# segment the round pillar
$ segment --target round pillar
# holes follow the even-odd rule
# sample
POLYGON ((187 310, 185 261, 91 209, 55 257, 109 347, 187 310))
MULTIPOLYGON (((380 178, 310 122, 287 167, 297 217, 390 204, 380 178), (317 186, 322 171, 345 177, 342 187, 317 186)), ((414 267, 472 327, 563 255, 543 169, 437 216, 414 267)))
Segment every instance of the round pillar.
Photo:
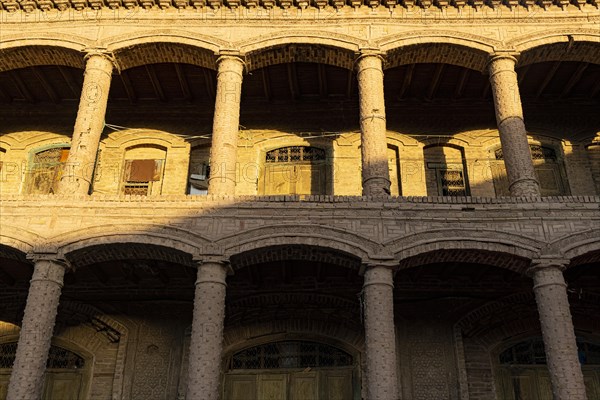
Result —
POLYGON ((516 58, 509 55, 497 55, 492 57, 488 65, 489 78, 494 100, 497 124, 499 130, 505 166, 509 184, 510 196, 540 196, 539 184, 533 165, 524 122, 517 77, 515 69, 516 58))
POLYGON ((390 186, 389 169, 387 157, 386 121, 385 104, 384 98, 383 63, 382 57, 375 53, 363 53, 357 59, 356 66, 359 94, 361 140, 362 172, 362 179, 363 195, 386 196, 390 194, 390 186))
POLYGON ((237 177, 237 152, 239 125, 241 92, 245 62, 238 56, 221 56, 217 61, 218 68, 217 83, 212 139, 210 153, 210 173, 208 189, 208 194, 223 195, 234 195, 237 177))
POLYGON ((113 68, 113 61, 110 55, 103 52, 88 52, 85 70, 81 96, 70 149, 69 153, 61 179, 57 187, 57 193, 64 194, 85 195, 89 193, 92 182, 100 139, 104 128, 106 111, 113 68))
POLYGON ((391 268, 384 266, 368 266, 364 275, 363 295, 364 299, 364 316, 367 378, 367 399, 372 400, 396 400, 398 395, 396 345, 393 305, 393 272, 391 268))
POLYGON ((16 356, 11 375, 8 389, 7 400, 41 399, 42 394, 46 364, 53 334, 59 301, 66 267, 65 263, 56 259, 46 258, 36 259, 27 299, 17 347, 16 356))
POLYGON ((554 400, 587 400, 581 367, 579 361, 575 335, 568 301, 567 288, 562 271, 564 267, 563 263, 544 260, 534 264, 530 271, 534 284, 533 288, 540 320, 548 368, 550 375, 554 400))
POLYGON ((195 294, 192 329, 189 357, 187 399, 219 400, 220 376, 225 308, 227 265, 222 262, 211 261, 202 263, 198 268, 195 294))

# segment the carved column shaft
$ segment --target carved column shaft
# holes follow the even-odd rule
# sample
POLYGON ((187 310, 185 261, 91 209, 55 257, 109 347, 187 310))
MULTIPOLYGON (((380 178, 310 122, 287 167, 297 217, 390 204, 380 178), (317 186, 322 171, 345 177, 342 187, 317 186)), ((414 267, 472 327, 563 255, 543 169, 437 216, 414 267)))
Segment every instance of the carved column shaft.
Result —
POLYGON ((396 400, 398 395, 397 382, 397 370, 396 345, 393 308, 393 274, 391 269, 383 266, 367 267, 364 277, 363 293, 364 297, 364 319, 366 348, 367 396, 368 400, 396 400))
POLYGON ((43 259, 36 261, 29 290, 18 342, 16 356, 9 384, 7 400, 34 400, 41 399, 47 359, 50 347, 65 271, 65 265, 56 261, 43 259))
POLYGON ((101 53, 91 53, 87 57, 81 96, 69 154, 61 180, 58 185, 57 192, 63 194, 70 194, 85 195, 89 193, 93 177, 98 148, 105 121, 105 117, 113 67, 113 62, 107 54, 101 53))
POLYGON ((492 89, 497 121, 511 196, 540 196, 539 185, 531 157, 523 115, 515 67, 516 59, 508 55, 500 55, 492 58, 488 66, 490 83, 492 89))
POLYGON ((221 358, 225 309, 226 283, 227 268, 224 263, 216 262, 207 262, 198 267, 195 295, 189 363, 187 399, 200 400, 219 400, 221 358))
POLYGON ((235 195, 236 177, 237 149, 239 124, 241 92, 243 76, 244 63, 241 58, 233 56, 221 56, 218 61, 217 87, 210 158, 210 174, 208 190, 209 194, 226 195, 235 195))
POLYGON ((547 264, 534 266, 531 271, 534 282, 534 290, 541 326, 547 361, 547 365, 550 375, 554 400, 583 400, 587 398, 580 364, 578 358, 577 346, 567 294, 567 288, 562 271, 562 266, 558 265, 547 264))
POLYGON ((356 63, 359 94, 361 141, 363 195, 389 195, 390 187, 389 170, 387 156, 386 119, 384 95, 382 58, 375 54, 363 54, 358 59, 356 63))

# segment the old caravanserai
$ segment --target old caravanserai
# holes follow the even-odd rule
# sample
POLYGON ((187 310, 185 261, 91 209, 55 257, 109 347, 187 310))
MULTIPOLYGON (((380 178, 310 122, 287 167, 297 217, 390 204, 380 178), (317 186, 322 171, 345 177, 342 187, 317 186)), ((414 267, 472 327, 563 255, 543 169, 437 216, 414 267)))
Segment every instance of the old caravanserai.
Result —
POLYGON ((0 400, 600 400, 600 12, 597 0, 0 0, 0 400))

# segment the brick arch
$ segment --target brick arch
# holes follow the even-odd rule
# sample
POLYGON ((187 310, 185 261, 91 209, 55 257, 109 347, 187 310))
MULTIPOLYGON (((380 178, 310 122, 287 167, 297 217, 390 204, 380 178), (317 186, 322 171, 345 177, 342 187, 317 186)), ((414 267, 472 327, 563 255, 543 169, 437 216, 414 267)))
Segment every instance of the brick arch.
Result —
POLYGON ((530 265, 530 261, 538 255, 542 245, 534 239, 512 233, 506 233, 495 231, 468 229, 437 229, 393 239, 384 244, 387 252, 394 254, 399 261, 399 265, 402 269, 440 262, 454 262, 481 263, 511 270, 523 274, 530 265))
POLYGON ((189 64, 209 69, 216 70, 216 58, 215 54, 224 43, 216 39, 194 38, 181 33, 169 33, 161 35, 154 32, 140 35, 133 38, 124 38, 118 39, 109 46, 114 55, 118 66, 121 70, 125 70, 143 65, 161 63, 178 63, 189 64))
POLYGON ((0 72, 27 67, 45 65, 55 65, 71 67, 83 69, 85 62, 84 58, 85 54, 84 49, 92 45, 85 39, 71 35, 49 34, 44 37, 38 38, 3 37, 0 53, 0 72))
POLYGON ((320 248, 349 255, 359 260, 366 261, 370 255, 381 253, 379 244, 366 238, 345 230, 317 225, 295 225, 291 224, 284 226, 267 226, 254 229, 249 229, 234 235, 222 238, 216 244, 221 247, 227 257, 232 257, 243 253, 280 246, 305 246, 309 248, 320 248))
POLYGON ((296 62, 308 62, 325 64, 351 70, 354 66, 354 62, 361 43, 356 39, 349 36, 331 33, 326 35, 315 33, 315 31, 290 31, 256 38, 238 44, 241 52, 246 55, 247 70, 251 71, 272 65, 296 62))
POLYGON ((190 264, 193 257, 201 253, 202 246, 210 243, 209 240, 193 232, 157 224, 140 225, 136 224, 122 224, 117 226, 113 225, 98 226, 76 231, 72 231, 62 235, 56 236, 50 239, 50 244, 58 253, 67 257, 72 253, 96 246, 107 246, 121 244, 146 246, 173 250, 180 256, 173 262, 182 263, 181 256, 187 260, 184 265, 190 264))
POLYGON ((403 65, 419 63, 443 63, 462 67, 478 71, 484 72, 489 58, 489 54, 494 52, 500 43, 481 36, 469 35, 462 35, 456 32, 436 31, 429 31, 397 34, 389 36, 380 40, 379 45, 382 51, 386 53, 386 62, 383 69, 389 69, 403 65))
POLYGON ((519 67, 535 63, 553 61, 576 61, 600 64, 600 33, 596 30, 574 30, 562 30, 558 31, 554 31, 543 34, 538 33, 515 39, 509 43, 509 46, 515 48, 520 54, 518 62, 519 67))
POLYGON ((25 260, 25 255, 34 249, 35 246, 40 244, 44 240, 38 235, 21 228, 14 227, 7 224, 3 223, 0 230, 0 256, 11 254, 10 259, 25 260))
POLYGON ((166 148, 171 147, 187 147, 188 145, 186 141, 180 137, 167 132, 151 129, 146 129, 137 128, 133 129, 127 129, 110 133, 106 139, 102 140, 102 142, 105 146, 110 147, 128 148, 142 144, 155 144, 166 148))
POLYGON ((544 251, 551 254, 560 254, 570 261, 569 268, 585 263, 600 262, 600 229, 591 229, 562 237, 550 243, 544 251))

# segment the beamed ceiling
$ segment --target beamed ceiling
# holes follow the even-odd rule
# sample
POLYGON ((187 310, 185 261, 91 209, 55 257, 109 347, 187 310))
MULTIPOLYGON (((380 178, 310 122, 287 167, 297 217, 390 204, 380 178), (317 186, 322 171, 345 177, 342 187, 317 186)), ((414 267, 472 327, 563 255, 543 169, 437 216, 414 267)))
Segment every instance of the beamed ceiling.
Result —
MULTIPOLYGON (((356 77, 352 72, 342 68, 317 63, 292 63, 274 65, 253 71, 244 78, 242 104, 282 103, 332 101, 346 101, 356 102, 357 94, 356 77)), ((109 104, 195 103, 213 106, 216 88, 216 75, 214 71, 187 64, 164 63, 135 67, 114 75, 110 91, 109 104)), ((479 72, 448 64, 410 64, 386 70, 385 77, 386 99, 389 105, 406 100, 436 101, 450 99, 472 101, 491 100, 491 91, 487 77, 479 72)), ((600 65, 578 62, 545 62, 525 66, 517 70, 523 101, 534 100, 582 99, 589 100, 600 100, 600 65)), ((52 103, 77 106, 84 76, 80 69, 60 66, 34 66, 0 73, 0 103, 6 104, 37 103, 52 103)))

